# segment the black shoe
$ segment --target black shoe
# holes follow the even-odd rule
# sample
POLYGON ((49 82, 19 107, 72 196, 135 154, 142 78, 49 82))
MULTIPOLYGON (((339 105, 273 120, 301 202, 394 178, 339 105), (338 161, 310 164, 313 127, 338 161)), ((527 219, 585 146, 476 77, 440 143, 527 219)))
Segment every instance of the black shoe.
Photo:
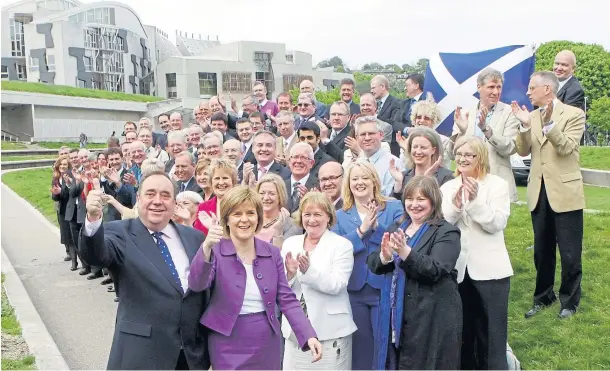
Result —
POLYGON ((110 278, 104 278, 106 279, 102 280, 100 284, 102 285, 106 285, 114 283, 112 282, 114 281, 110 278))
POLYGON ((561 319, 567 319, 575 315, 576 311, 577 310, 566 309, 562 309, 559 314, 558 317, 561 319))
POLYGON ((535 304, 529 311, 525 313, 525 319, 530 318, 532 317, 545 308, 547 306, 545 306, 541 304, 535 304))
POLYGON ((78 263, 77 261, 73 261, 70 269, 72 271, 76 271, 78 268, 78 263))
POLYGON ((119 298, 117 297, 115 297, 114 300, 114 302, 119 302, 119 298))
POLYGON ((100 271, 97 272, 92 274, 87 277, 87 280, 91 280, 103 277, 103 273, 100 271))
POLYGON ((71 258, 68 254, 67 256, 65 256, 63 260, 66 261, 66 262, 71 260, 71 258))
POLYGON ((82 268, 80 272, 79 270, 79 275, 83 276, 91 273, 91 272, 90 268, 83 268, 83 270, 82 268))

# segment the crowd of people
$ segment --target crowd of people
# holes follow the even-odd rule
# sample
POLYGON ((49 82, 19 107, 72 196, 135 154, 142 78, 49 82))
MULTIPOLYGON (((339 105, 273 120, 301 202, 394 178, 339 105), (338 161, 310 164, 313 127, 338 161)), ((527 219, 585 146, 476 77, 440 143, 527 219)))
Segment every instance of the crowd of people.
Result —
POLYGON ((584 113, 578 106, 578 82, 572 74, 577 60, 571 51, 558 53, 553 71, 534 72, 526 92, 535 110, 500 102, 504 76, 490 67, 477 75, 479 102, 476 107, 457 108, 452 136, 444 136, 435 131, 441 116, 433 97, 423 91, 423 75, 410 75, 405 82, 406 101, 390 96, 388 79, 380 74, 371 80, 371 93, 362 94, 359 105, 353 101, 354 81, 341 81, 341 100, 326 106, 315 99, 313 82, 302 81, 298 98, 284 92, 271 101, 263 83, 256 83, 239 108, 232 98, 230 111, 223 97, 214 97, 194 109, 194 121, 186 128, 180 112, 157 116, 160 133, 150 118, 124 124, 124 141, 112 136, 105 151, 61 148, 54 169, 51 191, 70 268, 92 280, 103 277, 119 303, 108 369, 333 369, 337 370, 410 369, 514 369, 517 361, 507 356, 509 289, 513 270, 503 235, 517 194, 508 156, 532 154, 527 201, 532 217, 537 276, 532 308, 524 315, 529 318, 558 299, 554 293, 555 245, 561 253, 560 319, 574 316, 579 305, 584 197, 578 149, 585 125, 584 113))

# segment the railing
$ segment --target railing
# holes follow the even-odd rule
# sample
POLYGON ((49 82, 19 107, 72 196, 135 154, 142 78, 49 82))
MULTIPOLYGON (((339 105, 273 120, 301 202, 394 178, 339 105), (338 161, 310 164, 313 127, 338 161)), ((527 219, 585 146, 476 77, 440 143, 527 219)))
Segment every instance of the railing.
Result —
POLYGON ((1 136, 2 140, 7 141, 18 141, 18 136, 14 134, 2 129, 1 132, 1 136))

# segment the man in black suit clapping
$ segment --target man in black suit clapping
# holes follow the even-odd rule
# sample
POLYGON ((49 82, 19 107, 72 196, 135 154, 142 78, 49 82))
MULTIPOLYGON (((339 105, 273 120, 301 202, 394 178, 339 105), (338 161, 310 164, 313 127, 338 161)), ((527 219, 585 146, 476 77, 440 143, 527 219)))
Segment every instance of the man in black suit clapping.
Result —
MULTIPOLYGON (((390 95, 389 91, 390 87, 389 80, 383 75, 376 75, 371 81, 371 92, 374 96, 377 104, 377 118, 387 123, 391 124, 396 113, 400 108, 400 100, 390 95)), ((392 136, 392 140, 390 144, 391 152, 396 156, 400 156, 400 148, 395 137, 396 132, 394 131, 392 136)))

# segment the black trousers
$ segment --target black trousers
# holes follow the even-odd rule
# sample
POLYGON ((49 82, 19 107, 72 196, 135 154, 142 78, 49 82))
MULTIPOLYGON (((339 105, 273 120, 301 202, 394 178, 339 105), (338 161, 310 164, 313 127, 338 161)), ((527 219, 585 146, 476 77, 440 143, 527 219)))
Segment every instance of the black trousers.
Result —
POLYGON ((506 370, 508 366, 506 354, 508 315, 508 305, 510 286, 510 278, 480 281, 471 280, 467 270, 463 282, 459 284, 459 292, 462 300, 463 314, 463 325, 461 359, 461 370, 506 370))
POLYGON ((557 299, 553 289, 555 276, 556 262, 556 246, 558 246, 561 260, 561 285, 559 291, 559 297, 561 304, 561 309, 575 310, 579 305, 581 294, 582 264, 581 258, 582 254, 583 224, 583 210, 578 210, 561 213, 554 212, 549 203, 544 183, 542 182, 537 207, 531 212, 534 235, 534 261, 537 273, 534 295, 534 304, 550 305, 557 299))
POLYGON ((190 369, 188 365, 184 351, 185 350, 181 350, 179 356, 175 369, 176 370, 188 370, 190 369))
MULTIPOLYGON (((74 244, 77 251, 79 251, 78 247, 79 239, 79 235, 83 224, 76 222, 76 212, 72 221, 70 221, 70 228, 74 244)), ((100 267, 91 266, 81 258, 80 254, 78 254, 81 264, 84 269, 89 268, 93 274, 101 271, 100 267)))

